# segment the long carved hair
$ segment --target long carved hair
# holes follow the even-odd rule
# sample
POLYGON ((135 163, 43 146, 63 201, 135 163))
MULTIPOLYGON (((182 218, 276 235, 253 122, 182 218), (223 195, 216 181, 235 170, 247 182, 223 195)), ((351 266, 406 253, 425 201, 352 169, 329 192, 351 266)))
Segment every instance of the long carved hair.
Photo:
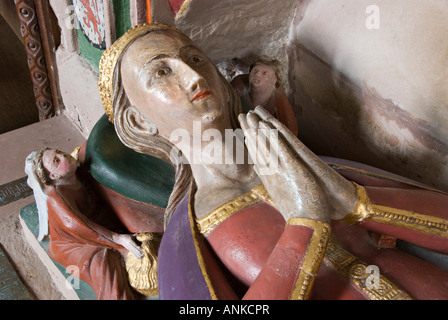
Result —
MULTIPOLYGON (((126 51, 137 38, 130 42, 119 58, 114 72, 113 89, 114 97, 113 101, 114 123, 117 134, 124 145, 140 153, 150 155, 169 162, 175 167, 175 183, 165 211, 164 223, 166 228, 172 215, 180 202, 184 197, 188 191, 193 178, 191 168, 186 159, 176 147, 166 139, 157 133, 156 124, 153 124, 150 119, 144 119, 155 127, 152 133, 147 130, 141 130, 135 122, 136 117, 140 115, 139 111, 132 105, 128 98, 124 87, 122 83, 121 70, 122 59, 126 51)), ((229 100, 228 105, 233 129, 237 129, 239 126, 238 116, 242 109, 240 99, 229 83, 216 67, 216 69, 228 93, 229 100)), ((192 41, 182 33, 177 33, 182 37, 192 41)))

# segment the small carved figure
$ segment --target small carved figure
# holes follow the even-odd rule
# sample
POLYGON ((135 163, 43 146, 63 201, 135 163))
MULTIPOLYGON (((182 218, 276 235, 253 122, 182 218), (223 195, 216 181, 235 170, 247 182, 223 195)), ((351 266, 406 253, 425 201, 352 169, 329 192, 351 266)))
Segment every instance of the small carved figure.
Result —
POLYGON ((242 102, 243 113, 247 113, 252 110, 257 106, 261 106, 276 118, 280 120, 294 135, 298 136, 298 124, 292 107, 285 93, 283 86, 283 80, 282 67, 279 61, 265 56, 260 56, 257 60, 250 68, 250 73, 236 76, 231 82, 233 87, 241 98, 242 102))
POLYGON ((142 250, 130 234, 123 233, 124 229, 109 207, 103 202, 90 187, 92 183, 78 168, 77 160, 70 155, 55 149, 46 148, 38 152, 34 152, 27 156, 25 170, 28 176, 28 183, 33 189, 39 213, 39 240, 43 240, 46 236, 50 236, 48 251, 50 257, 64 266, 77 266, 80 271, 80 278, 91 286, 97 295, 97 299, 135 299, 135 294, 129 284, 124 263, 129 252, 140 258, 144 255, 142 250))

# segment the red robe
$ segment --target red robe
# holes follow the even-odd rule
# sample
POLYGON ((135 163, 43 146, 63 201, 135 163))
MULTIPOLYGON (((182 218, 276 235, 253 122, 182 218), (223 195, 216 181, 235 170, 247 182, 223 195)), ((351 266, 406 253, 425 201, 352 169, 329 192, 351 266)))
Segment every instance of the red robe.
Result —
MULTIPOLYGON (((377 187, 374 177, 362 177, 365 183, 365 190, 371 202, 373 214, 360 222, 334 221, 330 225, 307 219, 294 220, 285 225, 284 219, 271 203, 268 196, 258 191, 249 193, 230 202, 198 222, 199 230, 206 238, 212 252, 223 265, 222 274, 229 274, 242 284, 240 292, 234 285, 235 294, 228 294, 228 283, 222 283, 223 276, 206 266, 204 275, 217 298, 229 299, 239 297, 252 300, 263 299, 448 299, 448 273, 426 261, 398 250, 395 246, 396 238, 448 255, 448 196, 443 193, 393 181, 383 181, 388 187, 377 187), (378 277, 370 279, 369 266, 378 267, 378 277), (372 286, 368 286, 368 281, 373 281, 372 286)), ((206 265, 210 255, 202 245, 202 251, 206 265)))
MULTIPOLYGON (((50 257, 65 267, 71 266, 75 266, 79 268, 80 279, 89 284, 96 294, 98 300, 134 299, 134 295, 128 283, 127 275, 122 254, 126 252, 123 247, 107 240, 96 232, 77 215, 65 202, 59 195, 53 187, 48 194, 48 211, 50 240, 48 249, 48 253, 50 257)), ((96 205, 88 213, 84 213, 89 218, 100 217, 105 214, 110 216, 110 212, 103 212, 107 207, 96 205)))

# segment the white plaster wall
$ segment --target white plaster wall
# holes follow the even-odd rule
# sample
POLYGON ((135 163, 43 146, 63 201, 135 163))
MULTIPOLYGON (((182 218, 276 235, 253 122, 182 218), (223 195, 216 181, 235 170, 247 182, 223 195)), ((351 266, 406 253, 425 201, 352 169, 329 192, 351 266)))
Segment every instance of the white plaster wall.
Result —
POLYGON ((303 110, 303 116, 299 122, 307 131, 302 133, 310 144, 321 152, 367 161, 374 165, 447 189, 448 185, 448 69, 448 1, 430 0, 426 1, 412 0, 310 0, 301 2, 301 7, 297 19, 291 29, 290 58, 290 78, 295 106, 303 110), (379 29, 370 30, 366 26, 366 7, 375 4, 380 12, 379 29))
POLYGON ((357 82, 365 82, 367 86, 373 87, 384 97, 396 102, 420 118, 428 120, 445 134, 448 134, 447 118, 448 96, 448 55, 448 1, 432 0, 425 1, 413 0, 378 0, 374 2, 380 9, 380 30, 370 30, 366 28, 365 23, 367 17, 366 8, 373 3, 371 0, 312 0, 308 6, 304 18, 294 31, 293 37, 299 39, 301 43, 335 68, 357 82), (434 108, 422 108, 422 106, 434 106, 434 108))

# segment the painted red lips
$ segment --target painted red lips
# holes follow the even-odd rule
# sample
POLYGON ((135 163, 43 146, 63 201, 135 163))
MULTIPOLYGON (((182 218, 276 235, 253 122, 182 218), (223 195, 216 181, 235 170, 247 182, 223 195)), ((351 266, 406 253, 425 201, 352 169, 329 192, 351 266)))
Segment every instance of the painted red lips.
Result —
POLYGON ((197 93, 191 101, 192 102, 197 101, 195 100, 199 100, 207 98, 211 94, 209 90, 208 90, 201 92, 197 93))

